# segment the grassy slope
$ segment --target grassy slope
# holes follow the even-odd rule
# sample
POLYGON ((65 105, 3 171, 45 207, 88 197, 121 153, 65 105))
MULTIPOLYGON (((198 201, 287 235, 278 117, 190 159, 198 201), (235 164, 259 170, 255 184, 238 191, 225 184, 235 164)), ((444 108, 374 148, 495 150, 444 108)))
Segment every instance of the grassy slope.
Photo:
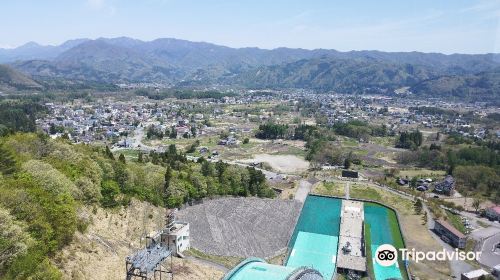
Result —
POLYGON ((366 247, 366 257, 367 261, 368 275, 371 279, 375 279, 374 274, 373 260, 371 252, 371 237, 370 226, 367 222, 364 223, 365 227, 364 235, 366 247))
POLYGON ((466 229, 461 219, 460 215, 456 215, 448 211, 446 211, 446 213, 447 221, 453 226, 461 232, 465 234, 466 233, 466 229))

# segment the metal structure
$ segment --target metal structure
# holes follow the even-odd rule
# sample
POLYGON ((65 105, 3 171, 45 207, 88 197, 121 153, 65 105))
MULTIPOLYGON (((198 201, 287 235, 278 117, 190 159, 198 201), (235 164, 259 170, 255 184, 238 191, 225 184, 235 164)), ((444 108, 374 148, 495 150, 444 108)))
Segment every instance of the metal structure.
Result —
POLYGON ((146 236, 146 247, 127 257, 126 260, 126 272, 127 270, 126 280, 135 280, 133 279, 150 280, 173 279, 173 252, 176 248, 171 248, 171 231, 175 228, 176 218, 175 220, 176 209, 168 212, 166 218, 166 225, 165 229, 155 234, 146 236), (164 265, 170 256, 170 269, 165 269, 164 265))

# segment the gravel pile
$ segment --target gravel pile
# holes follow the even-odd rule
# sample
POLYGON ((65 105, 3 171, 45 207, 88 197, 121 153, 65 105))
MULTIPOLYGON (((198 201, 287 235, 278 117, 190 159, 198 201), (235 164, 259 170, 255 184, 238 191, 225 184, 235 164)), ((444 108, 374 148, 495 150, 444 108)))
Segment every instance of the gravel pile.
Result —
POLYGON ((210 200, 198 205, 188 207, 179 211, 177 215, 177 220, 190 223, 190 232, 191 246, 209 254, 225 256, 252 257, 266 258, 273 256, 279 251, 285 249, 292 234, 303 204, 294 200, 265 199, 255 198, 234 198, 230 197, 210 200))

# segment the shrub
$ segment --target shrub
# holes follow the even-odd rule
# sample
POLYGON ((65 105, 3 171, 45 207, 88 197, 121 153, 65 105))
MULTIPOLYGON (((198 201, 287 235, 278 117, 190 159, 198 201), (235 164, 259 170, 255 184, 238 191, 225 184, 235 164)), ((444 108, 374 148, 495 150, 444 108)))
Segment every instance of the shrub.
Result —
POLYGON ((34 241, 25 230, 26 226, 20 223, 21 222, 16 222, 6 209, 0 208, 0 252, 2 252, 0 255, 0 273, 6 269, 12 262, 18 256, 26 254, 28 247, 32 245, 34 241))
POLYGON ((114 207, 118 205, 119 204, 116 200, 117 195, 120 193, 120 189, 118 185, 115 181, 109 180, 105 180, 107 181, 103 181, 101 188, 101 196, 102 194, 101 204, 105 207, 114 207))
POLYGON ((30 174, 36 183, 47 191, 56 194, 69 193, 76 198, 80 198, 82 195, 80 191, 66 176, 57 170, 53 168, 50 164, 37 160, 31 160, 23 164, 22 169, 29 174, 30 174))

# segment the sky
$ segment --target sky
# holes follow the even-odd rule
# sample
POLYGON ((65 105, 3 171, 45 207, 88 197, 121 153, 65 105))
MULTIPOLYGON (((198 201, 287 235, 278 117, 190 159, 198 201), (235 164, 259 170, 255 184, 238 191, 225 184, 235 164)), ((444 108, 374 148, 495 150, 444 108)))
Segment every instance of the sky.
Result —
POLYGON ((232 47, 250 47, 271 48, 284 47, 314 49, 318 48, 344 50, 413 51, 451 53, 500 53, 500 0, 300 0, 0 0, 0 48, 13 48, 30 41, 46 45, 58 45, 69 39, 125 36, 148 41, 160 38, 174 38, 215 43, 232 47))

